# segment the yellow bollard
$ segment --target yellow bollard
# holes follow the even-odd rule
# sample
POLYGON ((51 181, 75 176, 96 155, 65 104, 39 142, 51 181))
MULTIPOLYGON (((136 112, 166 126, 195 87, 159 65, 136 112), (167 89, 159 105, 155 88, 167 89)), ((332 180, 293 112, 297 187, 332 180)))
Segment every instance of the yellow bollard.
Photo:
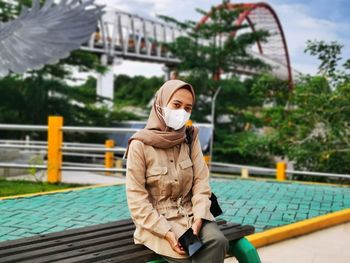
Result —
POLYGON ((286 169, 287 167, 285 162, 278 162, 277 165, 276 175, 276 179, 279 181, 283 181, 287 179, 286 174, 286 169))
POLYGON ((242 168, 241 171, 241 177, 244 178, 249 178, 249 170, 246 168, 242 168))
MULTIPOLYGON (((105 155, 105 168, 113 168, 114 166, 114 153, 112 152, 106 152, 105 155)), ((114 140, 106 140, 105 143, 105 147, 108 148, 114 148, 115 142, 114 144, 114 140)), ((104 173, 107 175, 111 175, 113 173, 109 172, 104 173)))
POLYGON ((192 126, 193 125, 193 121, 191 120, 189 120, 186 122, 186 126, 192 126))
POLYGON ((63 134, 62 130, 63 122, 63 117, 59 116, 49 116, 48 121, 48 163, 47 174, 49 183, 57 183, 61 182, 61 175, 62 157, 62 153, 61 148, 63 140, 63 134))
POLYGON ((203 157, 206 164, 209 166, 211 161, 211 156, 209 155, 204 155, 203 157))

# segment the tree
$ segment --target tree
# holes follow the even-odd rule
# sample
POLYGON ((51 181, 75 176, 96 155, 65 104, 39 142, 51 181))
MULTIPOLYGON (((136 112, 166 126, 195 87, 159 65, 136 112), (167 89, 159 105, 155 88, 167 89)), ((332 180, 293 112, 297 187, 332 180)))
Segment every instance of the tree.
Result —
MULTIPOLYGON (((272 107, 265 109, 263 114, 265 121, 265 125, 271 127, 270 132, 266 135, 269 140, 269 146, 271 153, 286 157, 295 163, 295 169, 334 173, 350 173, 350 96, 349 59, 341 67, 337 64, 342 60, 341 53, 342 46, 335 42, 328 43, 315 41, 308 41, 306 51, 320 59, 319 76, 305 76, 296 84, 292 94, 281 102, 276 104, 272 107)), ((262 84, 257 83, 257 89, 261 89, 262 84)), ((277 92, 274 97, 277 102, 277 92)))
POLYGON ((186 80, 194 86, 197 95, 195 108, 191 118, 199 122, 208 122, 211 110, 212 98, 219 86, 222 89, 217 99, 216 107, 215 130, 214 159, 223 161, 241 163, 270 164, 269 159, 255 142, 259 139, 254 131, 259 127, 259 119, 255 116, 258 108, 262 106, 251 94, 252 80, 241 81, 236 73, 238 68, 243 67, 258 70, 267 70, 269 67, 249 53, 249 48, 258 41, 262 42, 266 41, 268 33, 264 31, 245 31, 247 24, 238 25, 234 22, 245 8, 228 9, 229 1, 223 1, 222 8, 212 7, 210 11, 196 10, 202 14, 209 16, 209 22, 199 25, 193 21, 180 22, 173 18, 164 16, 160 16, 164 21, 172 23, 186 31, 188 35, 177 38, 175 42, 166 46, 181 62, 177 67, 181 78, 186 80), (224 77, 219 80, 218 73, 224 73, 224 77))
POLYGON ((139 106, 144 109, 148 109, 150 107, 147 107, 149 103, 158 89, 164 82, 164 77, 154 77, 148 78, 141 76, 130 77, 126 75, 118 75, 115 79, 114 85, 116 88, 115 93, 116 101, 116 105, 128 105, 139 106))

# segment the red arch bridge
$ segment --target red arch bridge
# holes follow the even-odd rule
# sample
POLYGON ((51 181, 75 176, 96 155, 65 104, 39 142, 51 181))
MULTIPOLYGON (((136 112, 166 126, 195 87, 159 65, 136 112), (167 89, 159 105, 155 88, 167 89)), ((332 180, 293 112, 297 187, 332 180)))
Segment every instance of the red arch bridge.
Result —
MULTIPOLYGON (((87 44, 81 47, 81 49, 101 54, 106 64, 111 62, 115 59, 121 59, 156 63, 160 63, 166 66, 175 65, 182 62, 164 48, 164 43, 174 42, 177 37, 186 35, 185 31, 170 24, 155 21, 141 17, 137 15, 115 10, 108 10, 99 23, 97 32, 94 33, 87 44)), ((282 26, 276 13, 271 6, 265 3, 247 3, 245 4, 230 4, 225 8, 242 10, 235 23, 238 25, 247 24, 252 31, 262 30, 267 31, 269 35, 266 42, 257 42, 255 46, 249 51, 252 55, 261 59, 266 63, 271 66, 271 73, 279 78, 287 80, 292 84, 293 74, 286 41, 282 26)), ((113 72, 112 71, 99 78, 97 90, 98 94, 106 97, 113 98, 113 72)), ((258 72, 249 68, 240 68, 236 69, 238 73, 248 75, 257 74, 258 72)), ((209 16, 204 16, 198 24, 211 22, 209 16)), ((217 8, 223 8, 220 4, 217 8)))

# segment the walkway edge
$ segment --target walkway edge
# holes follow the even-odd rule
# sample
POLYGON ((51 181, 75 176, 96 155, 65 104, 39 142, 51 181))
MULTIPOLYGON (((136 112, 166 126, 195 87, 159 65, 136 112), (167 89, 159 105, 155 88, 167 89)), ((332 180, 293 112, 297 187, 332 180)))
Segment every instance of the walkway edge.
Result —
POLYGON ((277 180, 272 178, 260 177, 252 177, 244 178, 237 174, 238 175, 232 175, 216 173, 211 173, 210 176, 211 178, 220 179, 228 179, 241 180, 245 180, 263 182, 270 182, 286 184, 297 184, 308 185, 323 186, 338 187, 349 188, 350 184, 339 184, 333 183, 313 182, 304 181, 290 180, 279 181, 277 180))
POLYGON ((319 230, 332 226, 347 222, 350 222, 350 208, 324 215, 294 223, 284 226, 272 229, 259 233, 254 234, 247 236, 247 239, 257 248, 261 247, 281 241, 313 232, 319 230))
POLYGON ((66 192, 82 190, 96 188, 103 187, 120 185, 124 185, 126 183, 115 183, 111 184, 103 184, 88 186, 81 187, 67 188, 59 190, 48 191, 42 192, 31 193, 27 194, 17 195, 12 196, 0 197, 0 200, 3 200, 21 198, 30 197, 44 195, 59 193, 66 192))

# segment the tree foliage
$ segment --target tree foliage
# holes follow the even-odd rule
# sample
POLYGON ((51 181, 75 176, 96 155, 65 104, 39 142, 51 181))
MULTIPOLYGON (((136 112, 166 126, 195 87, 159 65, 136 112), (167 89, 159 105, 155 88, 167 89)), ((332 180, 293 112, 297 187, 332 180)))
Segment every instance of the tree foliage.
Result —
POLYGON ((180 22, 173 18, 161 16, 162 19, 184 29, 188 35, 177 38, 175 42, 167 46, 172 53, 181 60, 181 64, 177 67, 181 78, 186 80, 194 86, 197 95, 195 108, 191 118, 198 122, 206 122, 211 121, 210 115, 212 106, 212 99, 216 91, 221 87, 216 103, 215 128, 214 159, 234 163, 252 163, 268 165, 270 161, 259 141, 260 137, 254 132, 262 123, 256 115, 262 104, 252 96, 253 80, 249 79, 244 81, 240 80, 237 71, 241 67, 257 70, 266 70, 270 68, 260 60, 254 57, 249 50, 257 41, 264 42, 269 34, 264 31, 253 31, 245 30, 250 26, 246 24, 239 25, 235 23, 241 12, 245 11, 243 6, 236 9, 227 8, 230 1, 222 1, 222 8, 212 7, 210 11, 196 10, 204 16, 208 16, 207 22, 200 25, 193 21, 180 22), (218 73, 225 73, 221 79, 217 78, 218 73))
MULTIPOLYGON (((341 53, 341 45, 335 42, 328 43, 315 41, 313 42, 309 41, 307 45, 306 51, 317 57, 320 61, 320 71, 318 76, 304 76, 295 86, 292 94, 281 103, 277 103, 273 106, 264 110, 265 125, 270 127, 269 142, 271 153, 278 155, 284 156, 295 163, 296 169, 325 172, 340 173, 350 173, 350 86, 349 72, 347 73, 346 63, 340 68, 337 63, 342 60, 341 53)), ((261 89, 261 83, 257 83, 257 88, 261 89)), ((278 101, 278 93, 276 93, 275 100, 278 101)))
POLYGON ((116 99, 115 103, 118 105, 130 105, 139 106, 147 110, 147 106, 153 97, 158 88, 164 83, 164 77, 155 77, 147 78, 143 76, 138 76, 132 77, 125 75, 121 74, 116 76, 114 83, 115 91, 114 95, 116 99))

